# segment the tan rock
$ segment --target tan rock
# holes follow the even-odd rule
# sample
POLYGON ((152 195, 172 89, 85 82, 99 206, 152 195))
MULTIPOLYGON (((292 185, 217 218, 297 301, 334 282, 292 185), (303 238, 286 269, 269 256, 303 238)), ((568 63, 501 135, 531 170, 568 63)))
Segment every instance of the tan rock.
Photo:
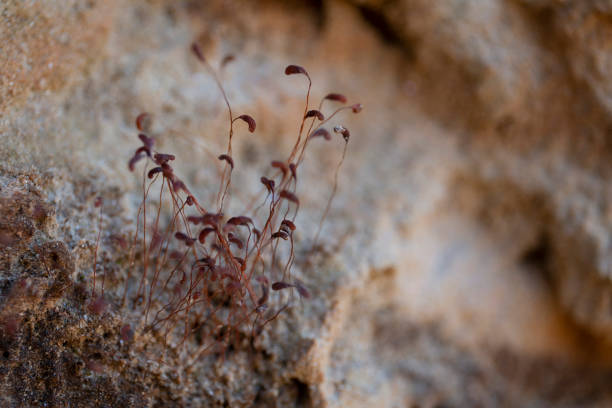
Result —
POLYGON ((1 9, 0 146, 0 401, 3 406, 75 405, 162 406, 498 406, 609 405, 611 323, 610 306, 612 191, 610 184, 610 9, 606 2, 408 0, 305 3, 232 1, 184 2, 118 0, 109 2, 7 2, 1 9), (144 110, 154 116, 151 134, 159 150, 177 155, 175 171, 203 204, 214 202, 222 170, 217 156, 227 149, 227 113, 217 86, 188 49, 195 39, 214 68, 230 53, 236 59, 218 72, 235 113, 253 115, 258 125, 252 135, 243 123, 237 124, 233 141, 234 170, 227 214, 239 213, 254 202, 271 160, 284 158, 293 145, 303 113, 307 79, 282 74, 286 64, 304 65, 313 81, 311 108, 328 92, 340 92, 365 106, 359 116, 348 112, 332 125, 345 125, 352 135, 339 177, 339 189, 321 233, 319 251, 309 252, 330 193, 344 143, 340 137, 311 144, 299 173, 295 276, 302 280, 313 297, 296 301, 255 339, 246 328, 222 355, 199 353, 197 334, 183 348, 180 337, 144 327, 142 308, 131 297, 121 306, 126 278, 142 261, 139 253, 133 267, 128 248, 141 196, 139 175, 128 172, 127 161, 139 144, 133 119, 144 110), (93 266, 104 279, 107 304, 92 305, 93 266))

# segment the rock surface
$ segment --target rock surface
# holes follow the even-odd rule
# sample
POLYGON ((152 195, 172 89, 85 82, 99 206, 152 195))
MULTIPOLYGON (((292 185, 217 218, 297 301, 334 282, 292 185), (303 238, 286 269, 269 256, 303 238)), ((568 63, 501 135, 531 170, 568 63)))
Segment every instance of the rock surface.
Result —
POLYGON ((391 406, 607 406, 611 404, 612 284, 612 188, 610 182, 612 147, 612 4, 607 1, 499 0, 389 0, 293 2, 105 1, 9 1, 0 6, 0 264, 0 401, 2 406, 391 406), (334 90, 365 106, 362 113, 337 119, 352 131, 347 158, 340 172, 339 190, 321 234, 322 251, 307 255, 333 183, 334 169, 342 152, 342 142, 313 144, 300 175, 296 272, 313 294, 278 318, 255 341, 239 343, 220 358, 211 356, 188 368, 179 348, 138 326, 139 310, 119 306, 128 262, 119 237, 133 231, 141 193, 139 178, 127 170, 127 161, 139 143, 133 123, 140 111, 154 114, 153 135, 162 150, 177 154, 177 170, 200 199, 208 203, 217 193, 220 168, 215 157, 225 150, 227 117, 217 86, 189 51, 195 40, 215 68, 228 53, 237 58, 219 72, 235 112, 251 114, 258 122, 254 136, 241 129, 234 139, 236 174, 232 181, 231 206, 239 212, 257 192, 269 162, 289 152, 300 124, 306 87, 305 78, 285 77, 283 68, 292 62, 306 67, 313 80, 313 101, 334 90), (90 293, 98 232, 98 273, 105 275, 109 303, 102 313, 92 313, 90 293), (127 322, 135 327, 133 338, 122 331, 127 322), (105 198, 100 213, 95 203, 98 196, 105 198))

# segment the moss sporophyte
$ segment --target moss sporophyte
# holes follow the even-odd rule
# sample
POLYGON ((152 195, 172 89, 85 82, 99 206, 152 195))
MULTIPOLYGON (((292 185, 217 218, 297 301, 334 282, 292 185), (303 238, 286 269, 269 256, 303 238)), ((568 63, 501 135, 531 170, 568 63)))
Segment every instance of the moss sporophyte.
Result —
MULTIPOLYGON (((286 158, 272 161, 267 175, 261 176, 256 182, 261 184, 263 200, 252 213, 229 215, 225 213, 234 170, 238 163, 232 153, 232 139, 242 121, 252 134, 256 129, 256 120, 247 114, 234 115, 226 93, 215 71, 207 61, 198 45, 192 44, 192 52, 214 79, 222 95, 228 111, 228 142, 226 151, 217 157, 223 164, 216 199, 211 203, 202 203, 175 172, 173 164, 177 159, 174 155, 156 151, 154 138, 148 135, 153 116, 141 113, 135 120, 140 144, 128 162, 129 169, 135 172, 142 161, 142 199, 137 213, 136 232, 127 245, 129 249, 128 272, 120 306, 139 309, 142 321, 138 325, 143 332, 155 332, 167 339, 169 335, 178 340, 177 346, 184 347, 190 343, 187 364, 192 364, 206 353, 223 351, 234 341, 247 337, 255 338, 297 298, 311 298, 311 292, 304 283, 291 276, 295 258, 294 233, 298 227, 296 219, 300 206, 297 188, 299 170, 309 144, 318 139, 333 143, 332 134, 326 128, 330 120, 343 111, 361 112, 361 104, 348 105, 346 96, 332 92, 322 99, 316 109, 310 107, 311 77, 305 69, 296 65, 286 66, 285 75, 302 75, 308 82, 303 112, 295 144, 286 158), (325 116, 322 110, 326 102, 341 105, 325 116), (257 212, 264 208, 264 216, 257 212)), ((335 126, 333 130, 344 144, 342 156, 335 170, 333 188, 319 222, 314 242, 318 240, 322 224, 327 216, 338 185, 338 173, 346 155, 350 134, 344 126, 335 126)), ((104 295, 104 281, 96 283, 96 270, 94 265, 90 311, 101 314, 107 304, 104 295)), ((122 340, 127 341, 135 335, 131 325, 125 324, 120 331, 122 340)), ((96 201, 96 207, 102 207, 102 199, 96 201)))

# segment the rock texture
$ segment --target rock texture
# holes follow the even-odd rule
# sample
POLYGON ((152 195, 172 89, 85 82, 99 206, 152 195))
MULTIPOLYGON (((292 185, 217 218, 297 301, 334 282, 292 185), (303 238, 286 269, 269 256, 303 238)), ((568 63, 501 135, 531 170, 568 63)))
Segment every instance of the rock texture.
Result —
POLYGON ((351 406, 607 406, 611 404, 612 272, 612 5, 609 1, 497 0, 372 0, 297 2, 114 1, 5 1, 0 7, 0 388, 1 406, 351 406), (334 90, 365 106, 363 113, 339 118, 352 132, 337 195, 322 231, 320 251, 308 253, 333 182, 334 170, 343 148, 339 141, 311 146, 300 179, 296 272, 313 294, 273 322, 256 341, 238 343, 221 357, 212 355, 188 367, 177 346, 138 326, 138 310, 119 306, 128 262, 121 238, 134 229, 141 183, 125 164, 138 144, 133 120, 143 110, 154 114, 153 133, 161 148, 179 156, 177 171, 204 202, 217 194, 219 171, 216 156, 225 150, 226 112, 216 85, 188 50, 195 40, 215 67, 230 53, 237 58, 219 72, 234 110, 252 115, 257 121, 256 134, 238 133, 233 144, 238 167, 231 192, 233 209, 250 204, 269 162, 289 152, 299 127, 306 86, 304 78, 284 77, 283 68, 292 62, 306 67, 313 80, 313 101, 334 90), (105 276, 109 306, 99 315, 88 309, 97 236, 100 231, 98 272, 105 276), (121 331, 125 323, 135 326, 133 337, 121 331), (104 196, 100 217, 94 202, 104 196))

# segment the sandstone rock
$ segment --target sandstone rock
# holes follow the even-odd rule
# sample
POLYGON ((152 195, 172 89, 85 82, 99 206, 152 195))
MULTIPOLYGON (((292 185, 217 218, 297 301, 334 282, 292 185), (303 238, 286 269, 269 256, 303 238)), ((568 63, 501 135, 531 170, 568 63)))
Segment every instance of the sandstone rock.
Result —
POLYGON ((606 2, 361 0, 312 2, 184 2, 115 0, 111 2, 11 2, 1 6, 2 76, 0 80, 0 339, 0 400, 3 406, 75 405, 248 406, 576 406, 609 404, 611 323, 612 189, 609 184, 611 143, 610 7, 606 2), (305 66, 313 80, 312 101, 336 91, 365 106, 362 113, 337 118, 351 133, 347 158, 339 174, 339 189, 321 233, 320 251, 309 252, 334 181, 334 172, 344 145, 340 138, 310 145, 299 177, 295 275, 308 287, 312 298, 295 303, 253 340, 245 336, 221 356, 209 355, 190 361, 178 339, 143 327, 141 308, 121 301, 131 264, 128 247, 141 196, 139 175, 128 172, 127 161, 139 144, 133 119, 144 110, 154 116, 151 132, 159 149, 177 155, 175 170, 202 202, 214 202, 222 169, 216 157, 226 149, 227 114, 215 82, 188 50, 195 39, 214 68, 230 53, 236 59, 218 72, 234 111, 251 115, 258 121, 254 135, 239 123, 233 142, 234 171, 228 213, 241 212, 257 195, 269 162, 287 155, 298 131, 307 83, 302 76, 284 77, 283 68, 292 63, 305 66), (108 305, 91 308, 93 265, 104 280, 108 305))

